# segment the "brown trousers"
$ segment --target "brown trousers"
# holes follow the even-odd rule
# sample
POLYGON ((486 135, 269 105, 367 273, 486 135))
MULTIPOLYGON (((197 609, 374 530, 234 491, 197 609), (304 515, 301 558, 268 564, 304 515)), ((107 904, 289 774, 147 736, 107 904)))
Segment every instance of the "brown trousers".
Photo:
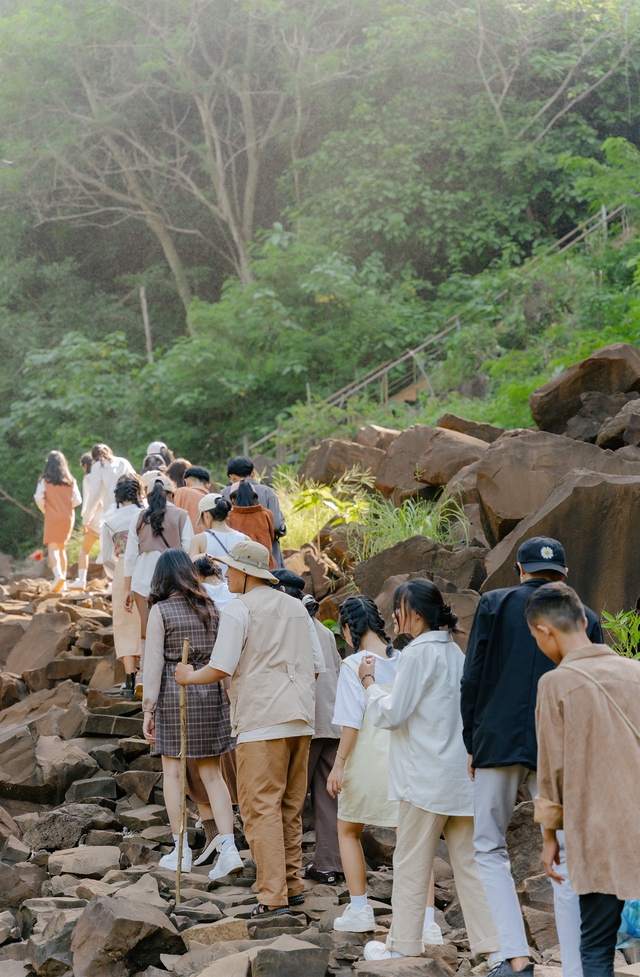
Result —
POLYGON ((310 736, 303 736, 237 744, 237 772, 239 805, 246 837, 256 864, 259 902, 271 908, 286 906, 289 897, 303 893, 304 883, 296 874, 302 869, 302 813, 307 787, 307 770, 310 736))
POLYGON ((311 740, 308 765, 308 786, 315 817, 315 832, 316 840, 313 867, 320 872, 342 872, 337 829, 337 798, 331 798, 326 788, 327 780, 335 762, 339 739, 319 738, 311 740))

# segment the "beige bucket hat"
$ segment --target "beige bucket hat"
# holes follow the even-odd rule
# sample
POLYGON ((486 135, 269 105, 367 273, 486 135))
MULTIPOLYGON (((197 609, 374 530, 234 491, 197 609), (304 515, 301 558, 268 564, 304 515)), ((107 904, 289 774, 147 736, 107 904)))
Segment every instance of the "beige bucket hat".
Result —
POLYGON ((249 575, 277 583, 277 578, 269 571, 269 553, 266 547, 259 543, 251 540, 245 540, 234 545, 226 557, 216 555, 215 560, 237 569, 249 575))

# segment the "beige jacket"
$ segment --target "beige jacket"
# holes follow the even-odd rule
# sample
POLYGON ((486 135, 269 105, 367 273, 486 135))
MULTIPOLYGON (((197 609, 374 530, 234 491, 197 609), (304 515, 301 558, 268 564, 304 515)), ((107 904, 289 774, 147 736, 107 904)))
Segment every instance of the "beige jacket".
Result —
POLYGON ((231 676, 230 693, 231 719, 236 736, 248 731, 301 719, 314 728, 315 698, 314 650, 311 642, 308 612, 301 602, 274 589, 261 587, 235 598, 248 606, 250 617, 248 632, 237 667, 231 676))
POLYGON ((621 899, 640 898, 640 742, 598 686, 590 679, 572 670, 574 666, 589 674, 602 685, 636 728, 640 732, 640 663, 620 657, 605 645, 591 645, 569 653, 558 668, 542 676, 538 688, 536 723, 539 748, 538 767, 538 795, 535 800, 535 819, 547 828, 564 829, 568 873, 572 888, 578 894, 596 893, 615 894, 621 899))

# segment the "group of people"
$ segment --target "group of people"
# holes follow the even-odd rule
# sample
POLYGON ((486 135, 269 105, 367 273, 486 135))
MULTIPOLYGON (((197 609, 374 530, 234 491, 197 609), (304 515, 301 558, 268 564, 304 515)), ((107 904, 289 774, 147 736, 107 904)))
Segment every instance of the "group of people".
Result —
MULTIPOLYGON (((332 925, 340 932, 367 933, 375 929, 361 838, 365 824, 396 829, 391 927, 386 942, 368 941, 364 956, 370 960, 421 955, 425 944, 444 942, 434 914, 433 864, 440 837, 446 842, 472 953, 487 956, 494 977, 534 972, 507 849, 506 831, 522 788, 530 791, 543 835, 543 867, 551 882, 564 977, 611 977, 623 900, 640 896, 640 825, 628 793, 640 761, 640 674, 637 663, 620 658, 604 644, 598 618, 564 582, 568 572, 564 549, 556 539, 531 537, 517 550, 517 585, 483 594, 476 611, 465 656, 456 642, 458 619, 433 582, 421 577, 404 582, 393 595, 393 642, 373 600, 355 593, 341 605, 338 626, 351 654, 341 659, 332 632, 317 620, 318 603, 304 592, 304 580, 283 566, 277 540, 285 525, 265 486, 253 480, 250 459, 231 459, 228 485, 220 494, 211 492, 203 469, 183 475, 198 481, 177 489, 155 443, 140 476, 124 471, 114 480, 114 504, 104 513, 101 537, 113 573, 114 631, 128 632, 125 694, 134 695, 135 636, 143 643, 143 733, 162 760, 165 802, 176 845, 160 864, 174 871, 178 867, 180 686, 186 686, 189 793, 200 809, 207 845, 194 864, 214 863, 209 876, 215 880, 244 869, 232 827, 236 801, 257 873, 258 902, 253 917, 279 915, 304 902, 302 867, 302 809, 309 792, 317 821, 315 854, 303 874, 332 886, 345 879, 350 901, 332 925), (263 527, 251 535, 249 516, 258 509, 263 527), (181 664, 184 638, 189 638, 189 664, 181 664)), ((195 856, 185 845, 181 868, 189 871, 195 856)), ((72 481, 64 483, 69 504, 79 497, 72 481)), ((48 481, 40 492, 47 512, 48 481)), ((96 509, 86 505, 87 524, 96 509)))

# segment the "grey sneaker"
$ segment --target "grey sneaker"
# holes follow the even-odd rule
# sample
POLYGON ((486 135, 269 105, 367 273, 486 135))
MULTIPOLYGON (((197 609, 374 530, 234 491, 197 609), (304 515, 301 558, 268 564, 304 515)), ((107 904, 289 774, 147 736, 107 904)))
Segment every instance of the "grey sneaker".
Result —
POLYGON ((512 977, 519 974, 524 976, 522 977, 533 977, 534 971, 534 967, 533 963, 530 963, 521 970, 517 971, 513 969, 507 960, 503 960, 496 964, 493 968, 489 970, 487 977, 512 977))

